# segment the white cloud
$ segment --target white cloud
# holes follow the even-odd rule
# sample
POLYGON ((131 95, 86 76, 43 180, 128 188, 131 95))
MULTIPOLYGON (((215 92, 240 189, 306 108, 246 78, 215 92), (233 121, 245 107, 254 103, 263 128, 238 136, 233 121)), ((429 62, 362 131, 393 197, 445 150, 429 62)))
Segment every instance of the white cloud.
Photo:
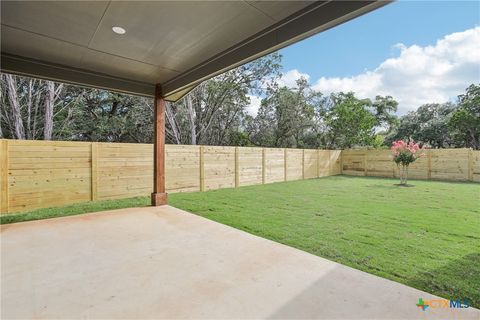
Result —
MULTIPOLYGON (((400 50, 398 57, 388 59, 383 62, 375 69, 351 77, 335 78, 322 77, 314 84, 313 88, 324 93, 343 91, 354 91, 361 98, 373 98, 377 95, 392 95, 399 103, 399 113, 403 114, 425 103, 442 103, 452 99, 463 92, 468 85, 480 82, 480 26, 462 32, 452 33, 437 41, 435 45, 422 47, 417 45, 407 46, 400 44, 394 46, 400 50)), ((289 81, 302 73, 297 70, 292 70, 284 74, 289 81)))
POLYGON ((296 69, 294 69, 284 73, 283 73, 281 77, 277 82, 280 86, 286 86, 290 88, 295 88, 296 86, 296 81, 303 77, 307 80, 309 80, 311 76, 306 73, 303 73, 296 69))
POLYGON ((260 107, 262 98, 258 96, 251 95, 247 95, 250 100, 250 103, 246 110, 251 116, 255 117, 257 114, 260 107))

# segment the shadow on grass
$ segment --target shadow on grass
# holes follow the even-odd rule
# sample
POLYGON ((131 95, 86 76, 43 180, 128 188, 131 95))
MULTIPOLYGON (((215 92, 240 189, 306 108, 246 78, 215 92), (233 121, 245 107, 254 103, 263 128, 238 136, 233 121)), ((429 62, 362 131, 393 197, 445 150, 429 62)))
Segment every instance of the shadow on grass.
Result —
POLYGON ((480 308, 480 252, 478 253, 472 253, 465 256, 460 259, 455 260, 439 268, 423 272, 410 279, 407 279, 406 284, 448 299, 468 299, 473 307, 480 308))

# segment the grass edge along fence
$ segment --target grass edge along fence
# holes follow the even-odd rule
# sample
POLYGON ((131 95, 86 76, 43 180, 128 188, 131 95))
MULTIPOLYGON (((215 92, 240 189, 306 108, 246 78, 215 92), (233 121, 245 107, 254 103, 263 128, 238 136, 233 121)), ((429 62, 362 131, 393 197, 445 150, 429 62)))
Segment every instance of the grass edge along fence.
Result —
MULTIPOLYGON (((97 200, 118 199, 150 195, 153 184, 153 145, 146 144, 17 140, 0 139, 0 213, 9 213, 97 200)), ((166 192, 192 192, 314 178, 339 174, 384 177, 398 177, 398 171, 392 160, 389 150, 323 150, 276 148, 208 146, 166 145, 166 192)), ((412 179, 432 179, 462 181, 480 181, 480 152, 467 149, 428 150, 428 155, 412 165, 410 173, 412 179)))

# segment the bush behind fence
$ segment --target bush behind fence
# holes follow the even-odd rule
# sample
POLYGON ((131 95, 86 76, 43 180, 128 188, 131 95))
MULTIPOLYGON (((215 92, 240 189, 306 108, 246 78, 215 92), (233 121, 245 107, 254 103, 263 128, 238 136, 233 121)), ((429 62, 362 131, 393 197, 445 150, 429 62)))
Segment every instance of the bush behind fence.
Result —
MULTIPOLYGON (((150 195, 153 185, 153 145, 146 144, 47 141, 10 140, 0 140, 0 212, 7 213, 95 200, 115 199, 150 195)), ((387 150, 320 150, 243 147, 166 145, 166 192, 188 192, 313 178, 340 174, 370 176, 397 177, 398 173, 387 150)), ((428 156, 413 164, 410 170, 410 178, 474 181, 480 181, 480 152, 467 149, 429 150, 428 156)))

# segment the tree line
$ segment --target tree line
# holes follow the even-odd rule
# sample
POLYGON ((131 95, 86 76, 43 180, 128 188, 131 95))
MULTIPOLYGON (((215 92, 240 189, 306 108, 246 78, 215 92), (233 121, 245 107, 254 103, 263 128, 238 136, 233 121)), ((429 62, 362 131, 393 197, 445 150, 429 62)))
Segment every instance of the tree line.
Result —
MULTIPOLYGON (((172 144, 189 144, 341 149, 356 147, 384 147, 399 139, 413 139, 434 148, 465 147, 480 149, 480 85, 472 84, 459 96, 457 101, 440 104, 426 104, 400 118, 396 116, 398 104, 392 96, 378 96, 374 99, 360 99, 352 92, 341 92, 325 95, 313 89, 306 79, 299 79, 294 88, 280 85, 281 69, 281 55, 274 53, 205 81, 176 103, 166 103, 166 141, 172 144), (262 99, 256 116, 248 112, 252 94, 262 99)), ((6 74, 0 74, 0 138, 152 143, 153 139, 153 100, 148 98, 6 74)))

